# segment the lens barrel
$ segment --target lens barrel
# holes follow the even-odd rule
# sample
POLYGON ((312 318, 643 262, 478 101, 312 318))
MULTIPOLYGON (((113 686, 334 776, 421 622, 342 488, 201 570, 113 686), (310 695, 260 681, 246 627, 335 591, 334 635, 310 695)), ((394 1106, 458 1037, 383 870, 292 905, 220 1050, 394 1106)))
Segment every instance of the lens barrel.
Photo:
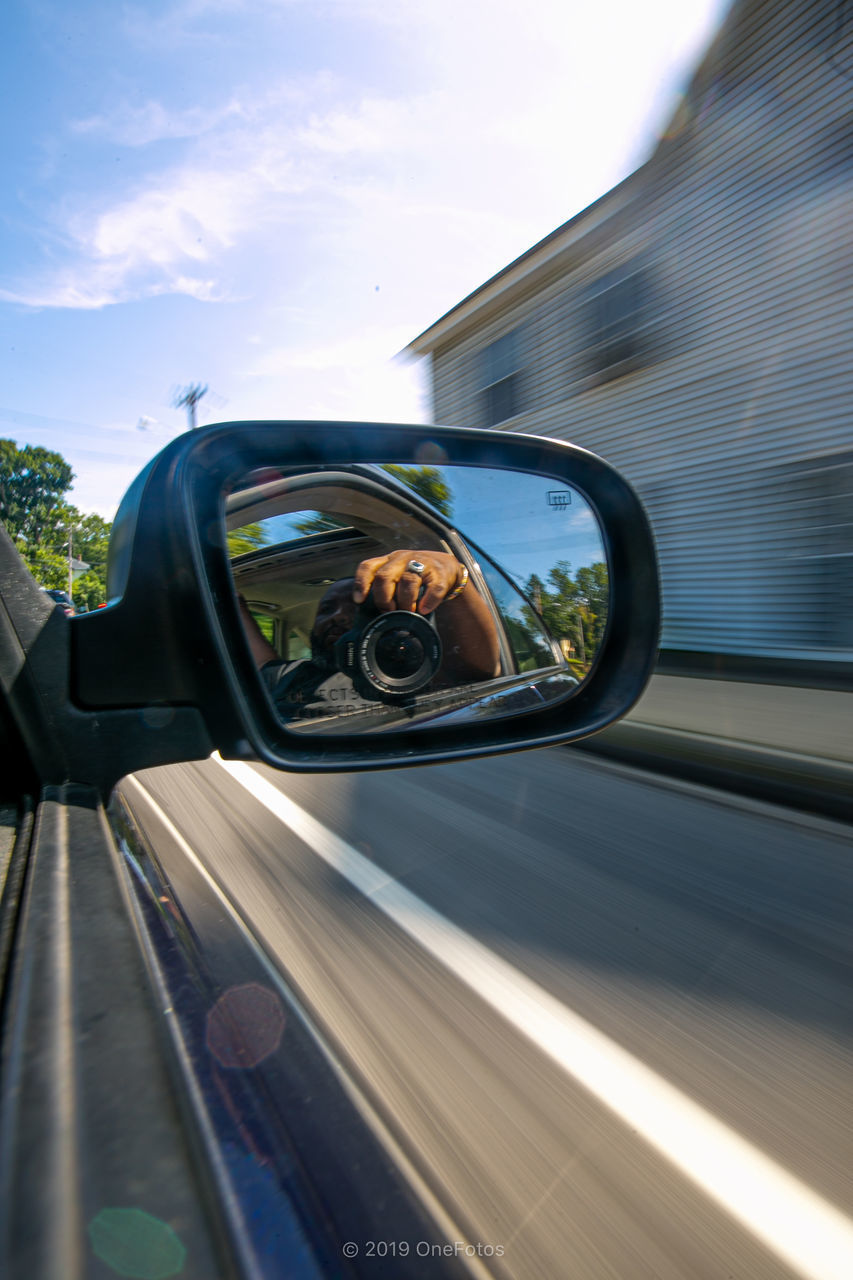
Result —
POLYGON ((381 693, 399 696, 414 694, 431 682, 440 667, 442 652, 440 639, 432 621, 420 615, 399 610, 379 615, 364 628, 357 646, 357 661, 360 672, 372 687, 381 693))

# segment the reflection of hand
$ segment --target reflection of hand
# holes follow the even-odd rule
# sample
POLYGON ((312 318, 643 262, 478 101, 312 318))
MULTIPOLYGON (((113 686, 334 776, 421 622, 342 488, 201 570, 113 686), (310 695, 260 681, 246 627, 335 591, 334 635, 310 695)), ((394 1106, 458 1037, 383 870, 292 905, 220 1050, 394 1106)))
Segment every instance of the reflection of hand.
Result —
POLYGON ((398 609, 427 615, 437 608, 456 589, 463 577, 463 568, 453 555, 431 551, 399 550, 387 555, 365 560, 360 563, 355 573, 354 602, 363 603, 372 589, 372 598, 378 610, 382 612, 398 609), (419 561, 424 567, 422 575, 406 569, 410 560, 419 561), (423 595, 418 598, 423 585, 423 595))

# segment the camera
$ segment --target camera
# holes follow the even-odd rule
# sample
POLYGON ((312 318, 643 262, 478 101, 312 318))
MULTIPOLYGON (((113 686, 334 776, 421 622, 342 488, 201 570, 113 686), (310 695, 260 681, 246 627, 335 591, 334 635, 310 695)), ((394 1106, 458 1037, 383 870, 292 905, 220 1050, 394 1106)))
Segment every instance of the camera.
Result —
POLYGON ((415 613, 399 610, 379 612, 369 597, 357 610, 352 628, 337 640, 334 646, 334 661, 339 670, 349 675, 355 688, 363 697, 391 702, 405 701, 426 687, 438 672, 442 657, 442 645, 434 621, 434 614, 427 617, 415 613))

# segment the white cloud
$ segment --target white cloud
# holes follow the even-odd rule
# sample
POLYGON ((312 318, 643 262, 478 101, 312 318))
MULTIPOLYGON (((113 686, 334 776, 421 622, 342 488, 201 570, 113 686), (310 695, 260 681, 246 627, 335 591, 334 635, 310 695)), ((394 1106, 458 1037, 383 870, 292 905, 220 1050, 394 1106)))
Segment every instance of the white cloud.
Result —
MULTIPOLYGON (((637 153, 639 134, 620 135, 620 124, 644 66, 643 50, 662 41, 641 6, 622 4, 617 17, 559 0, 537 0, 521 24, 514 0, 433 1, 429 6, 403 0, 394 6, 354 0, 346 13, 393 30, 402 57, 417 69, 421 92, 382 94, 322 73, 287 79, 253 96, 227 88, 219 105, 175 112, 157 100, 76 122, 75 131, 138 146, 167 138, 183 138, 185 157, 115 199, 111 188, 75 211, 63 228, 71 247, 70 260, 57 273, 0 291, 0 297, 41 307, 94 308, 138 298, 180 293, 206 302, 232 298, 246 287, 228 268, 234 255, 261 263, 249 288, 271 288, 298 256, 310 272, 315 262, 308 246, 321 240, 327 277, 386 264, 403 287, 422 289, 426 276, 441 281, 447 267, 448 288, 465 291, 616 182, 637 153), (623 141, 601 145, 610 133, 623 141)), ((226 10, 274 10, 297 0, 191 0, 168 11, 170 21, 192 22, 226 10)), ((678 5, 672 9, 670 42, 688 41, 678 5)))
POLYGON ((305 126, 297 130, 296 141, 309 154, 344 156, 385 156, 407 148, 417 153, 417 138, 415 129, 424 113, 423 106, 427 99, 415 99, 411 102, 374 98, 361 99, 345 108, 333 108, 326 112, 312 112, 305 126))
POLYGON ((164 140, 196 138, 211 132, 230 120, 243 118, 243 109, 238 101, 232 100, 211 109, 194 107, 181 111, 167 109, 163 103, 150 100, 140 106, 124 104, 109 115, 92 116, 72 122, 70 126, 73 133, 107 139, 128 147, 140 147, 164 140))
POLYGON ((371 361, 365 364, 313 365, 309 358, 303 365, 295 365, 284 376, 254 379, 245 383, 232 400, 228 415, 237 418, 277 418, 288 419, 411 422, 426 422, 430 420, 429 399, 425 376, 421 367, 383 360, 371 361))
POLYGON ((277 416, 304 418, 338 418, 354 420, 422 422, 430 419, 425 370, 396 355, 411 337, 411 327, 404 324, 387 327, 376 326, 349 333, 331 341, 314 344, 297 342, 276 346, 255 355, 240 376, 242 387, 238 401, 237 416, 257 412, 256 405, 266 405, 263 415, 267 416, 272 393, 285 396, 275 410, 277 416))
POLYGON ((147 191, 109 210, 98 218, 91 234, 82 224, 77 231, 78 242, 89 250, 96 259, 126 264, 127 271, 146 261, 157 266, 166 266, 185 259, 205 262, 216 249, 230 245, 239 216, 238 209, 245 196, 236 186, 213 174, 191 173, 179 177, 175 185, 165 189, 147 191))
POLYGON ((135 284, 125 262, 93 263, 84 269, 72 268, 64 269, 43 280, 11 289, 0 289, 0 301, 34 309, 99 310, 116 303, 169 294, 180 294, 204 301, 215 301, 218 297, 215 281, 198 279, 179 273, 170 275, 168 279, 135 284))
POLYGON ((136 430, 140 412, 170 417, 159 389, 183 378, 206 379, 228 396, 227 414, 205 398, 200 419, 288 417, 428 421, 427 371, 389 358, 461 297, 611 185, 649 148, 678 79, 671 59, 688 69, 698 46, 685 53, 696 11, 719 12, 725 0, 666 7, 664 0, 615 0, 605 9, 570 0, 531 0, 522 12, 511 0, 198 0, 125 3, 103 24, 90 69, 79 65, 74 95, 44 79, 45 103, 56 91, 56 129, 49 138, 20 122, 22 150, 36 159, 7 178, 7 253, 0 299, 69 315, 10 317, 23 336, 5 355, 6 399, 51 413, 120 424, 98 429, 16 415, 6 431, 60 449, 80 476, 72 501, 109 517, 126 486, 168 434, 184 430, 183 415, 175 410, 173 425, 136 430), (73 315, 154 297, 163 301, 110 315, 73 315), (27 234, 41 258, 24 273, 27 234), (104 93, 77 93, 87 72, 104 93), (26 375, 39 358, 39 386, 26 375), (171 304, 169 294, 204 305, 171 304))
POLYGON ((316 345, 289 345, 267 351, 246 370, 248 376, 257 377, 279 376, 295 370, 325 371, 350 367, 361 367, 389 361, 401 350, 412 335, 406 326, 400 326, 389 329, 361 330, 329 343, 316 345))
POLYGON ((199 276, 191 267, 218 261, 240 236, 257 227, 271 193, 281 196, 299 187, 288 183, 286 158, 272 165, 264 142, 258 147, 245 149, 242 166, 223 164, 221 169, 188 165, 157 176, 145 189, 98 212, 83 210, 76 214, 65 231, 74 250, 71 264, 49 276, 15 288, 0 289, 0 298, 37 307, 97 308, 134 298, 180 292, 208 302, 223 295, 214 275, 199 276))

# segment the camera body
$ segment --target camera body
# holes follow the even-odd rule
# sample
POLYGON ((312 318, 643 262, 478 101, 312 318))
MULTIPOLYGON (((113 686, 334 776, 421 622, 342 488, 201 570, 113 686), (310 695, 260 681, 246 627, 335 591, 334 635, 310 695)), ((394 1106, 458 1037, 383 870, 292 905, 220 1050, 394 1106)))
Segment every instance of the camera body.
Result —
POLYGON ((430 683, 438 672, 442 658, 442 644, 432 614, 427 617, 411 612, 399 610, 379 612, 369 596, 358 608, 351 629, 337 640, 334 646, 334 661, 337 669, 349 675, 357 692, 366 698, 394 702, 406 702, 430 683))

